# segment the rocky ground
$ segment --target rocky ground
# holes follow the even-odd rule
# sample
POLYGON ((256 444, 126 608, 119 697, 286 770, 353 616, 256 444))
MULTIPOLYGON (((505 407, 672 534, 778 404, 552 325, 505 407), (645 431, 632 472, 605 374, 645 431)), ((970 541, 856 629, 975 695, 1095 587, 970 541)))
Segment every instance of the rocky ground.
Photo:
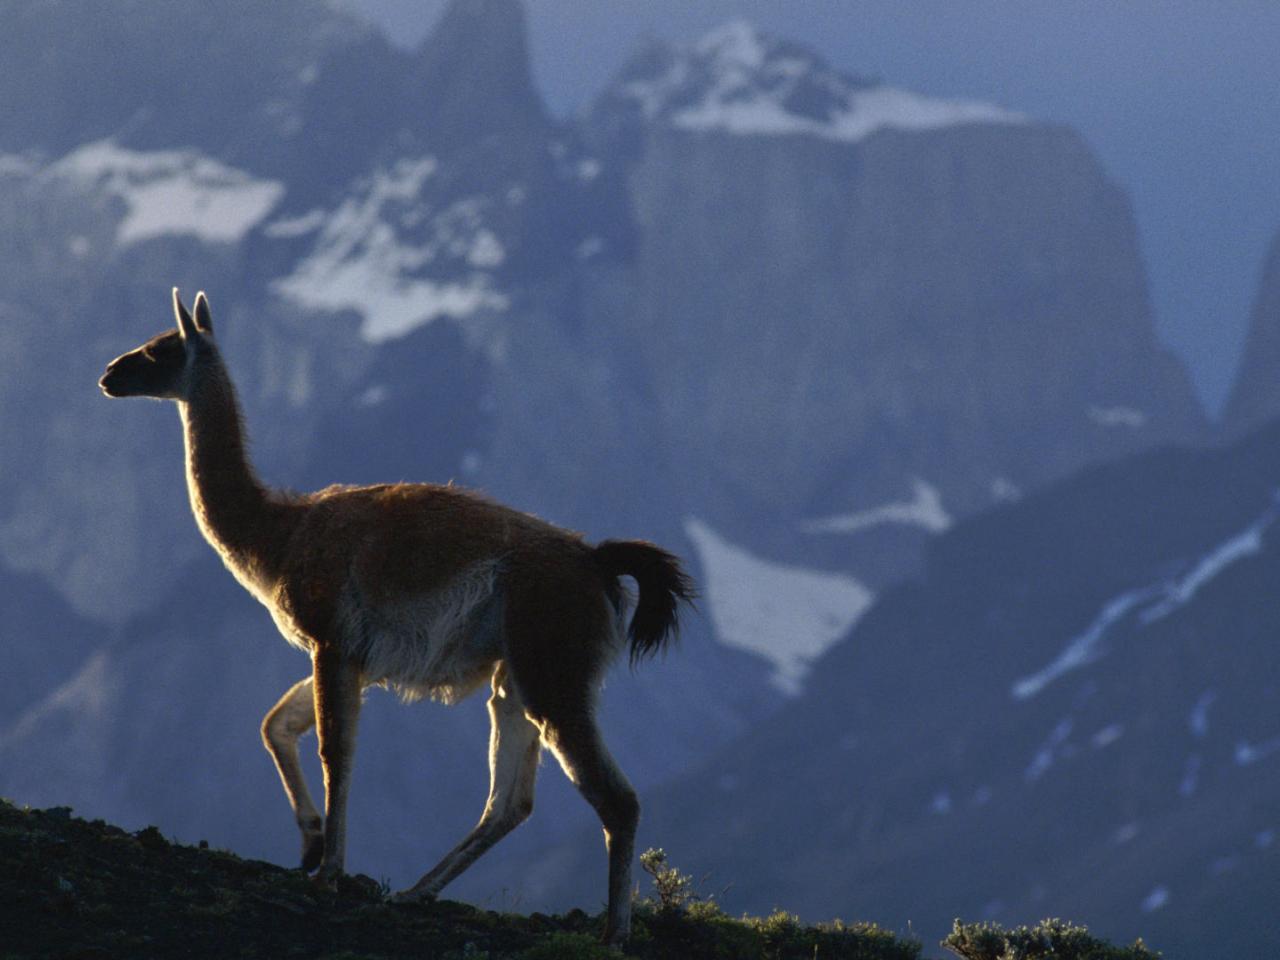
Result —
MULTIPOLYGON (((88 822, 74 817, 69 808, 23 809, 0 800, 0 958, 83 960, 156 957, 213 958, 321 958, 335 960, 414 957, 535 960, 619 956, 596 943, 603 918, 574 910, 563 916, 497 914, 450 901, 410 907, 384 903, 385 888, 368 876, 345 877, 336 890, 322 889, 301 873, 217 850, 170 843, 153 827, 132 834, 100 821, 88 822)), ((784 915, 753 923, 732 921, 710 908, 695 919, 668 911, 641 908, 629 955, 646 957, 814 957, 845 957, 863 960, 915 960, 919 946, 872 927, 802 927, 784 915)))
MULTIPOLYGON (((153 826, 132 834, 106 823, 75 818, 69 808, 27 809, 0 800, 0 960, 111 960, 115 958, 318 958, 322 960, 377 960, 408 957, 447 960, 598 960, 624 956, 597 943, 602 917, 575 910, 561 916, 499 914, 448 901, 413 907, 389 905, 383 885, 367 876, 345 877, 335 891, 318 886, 301 872, 211 849, 172 844, 153 826)), ((922 946, 869 924, 805 926, 783 911, 766 918, 729 919, 715 904, 693 896, 688 879, 661 863, 652 897, 638 902, 634 934, 625 955, 646 958, 749 960, 919 960, 922 946)), ((1015 931, 960 925, 945 945, 967 960, 1155 960, 1141 946, 1119 950, 1089 938, 1082 929, 1048 925, 1015 931)))

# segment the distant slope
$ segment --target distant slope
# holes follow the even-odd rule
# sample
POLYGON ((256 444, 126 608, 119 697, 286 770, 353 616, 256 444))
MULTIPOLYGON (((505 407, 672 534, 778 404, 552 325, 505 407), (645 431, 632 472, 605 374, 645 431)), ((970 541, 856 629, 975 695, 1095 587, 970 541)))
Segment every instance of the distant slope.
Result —
MULTIPOLYGON (((1086 916, 1105 935, 1125 939, 1139 931, 1176 957, 1280 955, 1280 927, 1257 909, 1280 896, 1280 530, 1280 421, 1228 448, 1197 451, 1170 447, 1081 473, 1012 505, 960 523, 933 542, 922 577, 887 592, 846 639, 817 664, 805 695, 721 753, 697 774, 653 797, 646 810, 644 842, 660 844, 737 908, 762 909, 776 902, 800 904, 814 915, 851 909, 891 926, 908 922, 932 938, 957 914, 1006 922, 1020 914, 1086 916)), ((550 890, 572 891, 574 867, 552 854, 537 864, 550 890)))

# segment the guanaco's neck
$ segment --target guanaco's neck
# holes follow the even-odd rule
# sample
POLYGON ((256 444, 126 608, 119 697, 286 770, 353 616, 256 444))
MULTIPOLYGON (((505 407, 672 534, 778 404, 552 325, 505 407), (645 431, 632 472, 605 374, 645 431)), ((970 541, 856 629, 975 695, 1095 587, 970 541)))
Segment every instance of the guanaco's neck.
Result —
POLYGON ((184 427, 187 479, 191 505, 201 532, 236 576, 249 587, 266 587, 277 575, 290 530, 291 509, 259 481, 249 461, 242 421, 235 390, 219 356, 203 357, 189 400, 178 403, 184 427))

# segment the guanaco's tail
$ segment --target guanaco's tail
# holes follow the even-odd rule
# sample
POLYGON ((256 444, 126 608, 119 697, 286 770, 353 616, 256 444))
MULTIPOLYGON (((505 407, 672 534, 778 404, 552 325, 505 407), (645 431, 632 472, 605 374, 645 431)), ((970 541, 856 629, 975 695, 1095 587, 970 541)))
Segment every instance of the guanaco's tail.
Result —
POLYGON ((692 579, 683 571, 677 556, 648 542, 635 540, 607 540, 596 546, 594 555, 598 564, 610 577, 631 576, 639 585, 639 597, 628 631, 631 663, 662 650, 678 633, 678 608, 681 602, 691 604, 697 595, 692 579))

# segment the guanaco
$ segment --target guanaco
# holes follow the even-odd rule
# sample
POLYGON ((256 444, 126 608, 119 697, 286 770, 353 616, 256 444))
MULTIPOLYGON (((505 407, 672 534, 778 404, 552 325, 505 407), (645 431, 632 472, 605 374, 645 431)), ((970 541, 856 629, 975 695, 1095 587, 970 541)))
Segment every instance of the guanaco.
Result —
POLYGON ((607 943, 621 943, 630 930, 630 879, 639 809, 638 796, 602 741, 595 716, 596 695, 609 662, 628 644, 633 661, 664 649, 678 630, 677 609, 694 598, 693 584, 674 555, 645 541, 609 540, 592 547, 579 535, 455 486, 417 483, 330 487, 305 495, 265 487, 250 464, 236 391, 215 341, 209 303, 201 291, 188 312, 174 288, 175 327, 112 361, 99 383, 108 397, 142 396, 176 401, 184 430, 187 488, 198 527, 238 581, 267 608, 286 641, 310 654, 312 673, 289 689, 266 715, 260 730, 292 807, 302 839, 302 868, 331 884, 343 870, 348 793, 362 693, 368 686, 390 687, 408 701, 426 697, 452 704, 490 681, 490 792, 479 823, 432 869, 394 899, 407 902, 431 900, 476 859, 531 814, 540 746, 549 748, 603 823, 608 862, 607 943), (326 794, 323 819, 313 803, 299 762, 298 739, 315 726, 326 794), (639 586, 629 624, 632 599, 620 578, 628 575, 639 586))

